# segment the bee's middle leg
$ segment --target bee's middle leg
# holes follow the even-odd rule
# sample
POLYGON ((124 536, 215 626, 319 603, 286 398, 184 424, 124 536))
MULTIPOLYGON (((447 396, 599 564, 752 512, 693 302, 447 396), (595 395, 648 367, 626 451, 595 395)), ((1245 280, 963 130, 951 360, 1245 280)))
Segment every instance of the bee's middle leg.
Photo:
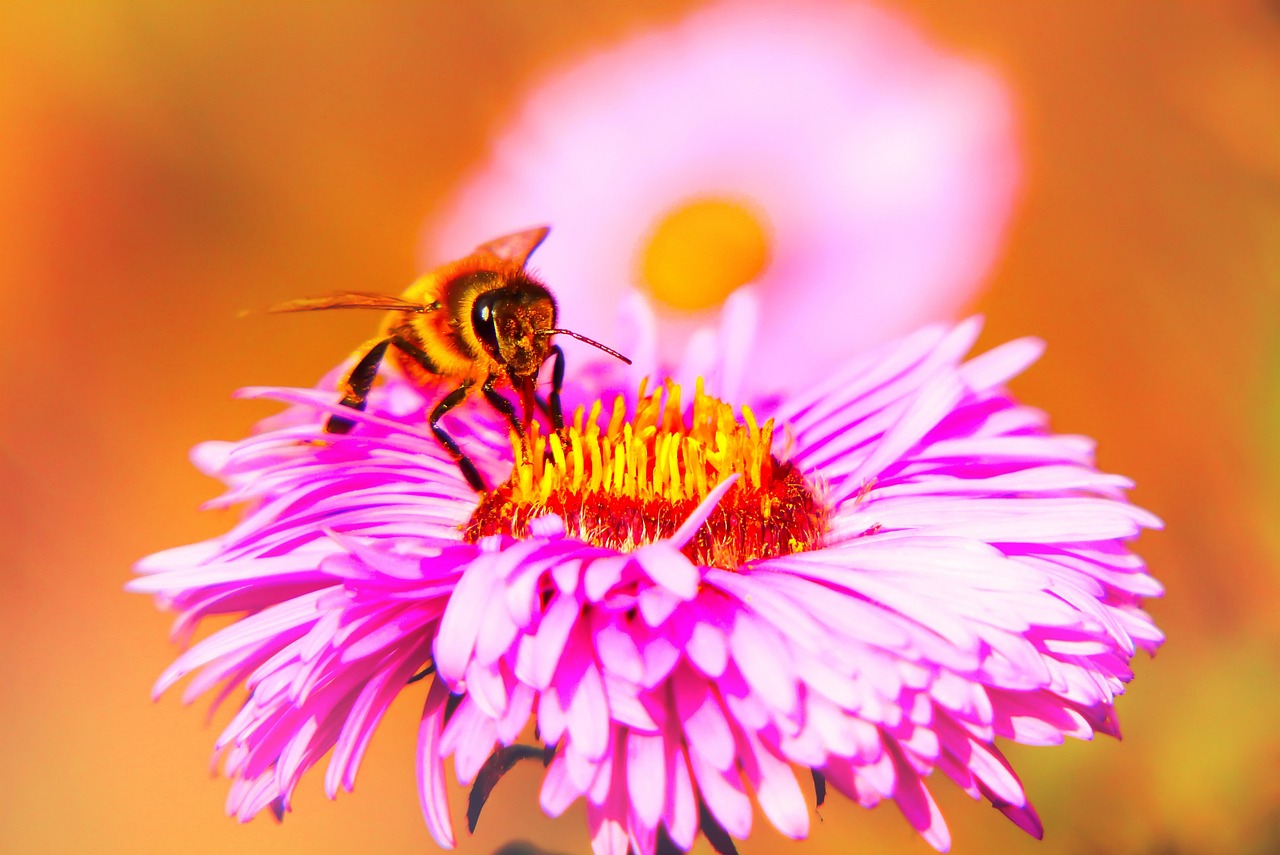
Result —
POLYGON ((449 411, 460 404, 466 397, 475 382, 469 379, 439 402, 429 415, 428 423, 433 433, 441 444, 455 460, 464 477, 475 492, 482 493, 486 491, 486 486, 476 467, 462 451, 457 443, 439 424, 440 419, 449 411))

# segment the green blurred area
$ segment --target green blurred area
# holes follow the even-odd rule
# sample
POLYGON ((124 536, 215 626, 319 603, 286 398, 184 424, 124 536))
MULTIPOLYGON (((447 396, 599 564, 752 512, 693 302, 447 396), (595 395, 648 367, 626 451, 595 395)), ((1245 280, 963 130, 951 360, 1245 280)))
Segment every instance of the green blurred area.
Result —
MULTIPOLYGON (((331 289, 396 290, 413 277, 417 233, 536 78, 585 51, 678 16, 694 4, 311 2, 10 2, 0 5, 0 367, 9 406, 0 428, 3 649, 0 653, 0 850, 10 853, 431 851, 412 780, 417 697, 397 706, 375 740, 355 793, 329 805, 312 779, 282 827, 262 819, 242 828, 220 813, 227 782, 203 774, 216 728, 170 699, 149 705, 148 687, 173 653, 161 640, 168 618, 120 589, 138 556, 223 532, 234 517, 195 509, 217 489, 184 462, 198 440, 239 436, 269 408, 227 400, 232 389, 251 384, 309 384, 368 333, 368 317, 236 318, 237 310, 331 289)), ((1052 412, 1056 429, 1097 437, 1101 467, 1136 478, 1135 499, 1167 522, 1137 546, 1169 593, 1149 607, 1170 639, 1156 659, 1136 661, 1137 679, 1117 707, 1126 739, 1009 752, 1049 830, 1039 843, 942 782, 937 789, 959 852, 1262 853, 1280 850, 1280 223, 1280 10, 1274 2, 1047 2, 922 0, 895 4, 945 49, 984 59, 1008 78, 1022 115, 1028 179, 1003 260, 975 308, 989 318, 983 345, 1030 333, 1048 340, 1049 354, 1015 388, 1028 402, 1052 412)), ((743 852, 930 852, 889 806, 867 812, 833 797, 806 844, 783 841, 760 819, 743 852)), ((537 771, 520 768, 502 783, 478 831, 459 851, 485 854, 518 837, 553 851, 583 852, 587 838, 581 806, 554 822, 537 811, 537 771)))

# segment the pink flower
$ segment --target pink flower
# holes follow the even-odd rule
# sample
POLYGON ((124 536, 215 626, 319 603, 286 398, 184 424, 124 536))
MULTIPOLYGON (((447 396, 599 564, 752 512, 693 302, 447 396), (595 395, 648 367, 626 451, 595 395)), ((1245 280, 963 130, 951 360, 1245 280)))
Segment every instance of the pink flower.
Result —
POLYGON ((673 360, 732 288, 751 281, 762 296, 761 335, 745 373, 759 391, 798 387, 806 366, 832 363, 936 320, 950 318, 972 299, 997 256, 1017 186, 1019 169, 1009 93, 988 68, 942 52, 902 18, 872 7, 831 0, 714 3, 667 27, 648 31, 554 73, 533 88, 491 147, 491 156, 443 207, 424 238, 422 260, 432 265, 471 246, 476 234, 501 234, 528 223, 554 222, 558 236, 539 253, 537 266, 556 287, 566 325, 617 344, 621 332, 609 329, 623 293, 636 286, 655 298, 663 313, 662 352, 673 360))
POLYGON ((936 770, 1038 837, 1040 821, 995 740, 1044 745, 1116 731, 1113 702, 1132 675, 1127 664, 1138 648, 1153 651, 1163 639, 1140 603, 1162 591, 1125 543, 1159 520, 1123 499, 1128 480, 1096 471, 1089 439, 1049 433, 1043 413, 1016 403, 1002 385, 1039 356, 1039 343, 1021 339, 964 362, 979 326, 930 327, 852 362, 819 385, 759 414, 696 393, 686 409, 672 386, 582 415, 562 434, 503 451, 499 422, 477 408, 454 434, 489 476, 511 467, 507 482, 477 498, 422 423, 427 397, 395 377, 378 389, 350 435, 323 435, 323 414, 337 411, 331 391, 251 390, 302 408, 249 440, 201 445, 195 461, 231 487, 223 503, 249 503, 243 521, 225 537, 146 558, 130 587, 177 611, 180 637, 209 614, 246 614, 188 649, 160 678, 157 692, 192 674, 187 697, 246 686, 250 696, 216 744, 233 783, 227 809, 243 820, 266 808, 284 811, 301 776, 330 750, 326 790, 351 789, 365 747, 392 698, 404 692, 425 693, 416 764, 427 827, 443 847, 454 843, 442 761, 451 756, 460 782, 473 782, 471 824, 506 768, 527 757, 547 763, 540 805, 551 816, 584 798, 594 852, 651 855, 663 837, 687 850, 700 829, 722 853, 751 832, 752 797, 782 834, 805 837, 811 814, 792 767, 811 768, 819 801, 828 785, 866 807, 891 799, 928 842, 945 851, 950 837, 925 780, 936 770))

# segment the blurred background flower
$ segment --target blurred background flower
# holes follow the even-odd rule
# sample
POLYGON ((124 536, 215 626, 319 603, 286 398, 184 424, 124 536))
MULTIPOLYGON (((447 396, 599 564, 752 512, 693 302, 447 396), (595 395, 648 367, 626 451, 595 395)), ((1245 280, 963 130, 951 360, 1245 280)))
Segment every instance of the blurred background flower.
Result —
POLYGON ((662 353, 678 357, 692 329, 709 321, 733 289, 750 282, 763 305, 748 381, 761 389, 802 383, 807 370, 955 313, 973 295, 994 262, 1011 208, 1018 169, 1010 98, 1003 84, 983 65, 941 52, 902 17, 871 6, 833 0, 715 2, 670 26, 648 30, 556 70, 535 85, 490 146, 489 159, 435 212, 420 260, 427 266, 452 257, 486 234, 500 234, 531 223, 550 222, 555 232, 535 262, 561 298, 564 323, 610 340, 622 292, 637 287, 659 308, 662 353))
MULTIPOLYGON (((422 852, 426 839, 410 777, 418 707, 394 705, 367 756, 355 796, 327 804, 320 781, 302 784, 288 822, 239 825, 221 815, 226 783, 195 775, 229 709, 203 734, 189 712, 144 698, 173 651, 157 641, 169 618, 120 590, 138 556, 226 531, 233 519, 195 509, 218 488, 183 460, 200 439, 241 436, 273 406, 228 400, 237 386, 310 384, 374 331, 374 319, 361 313, 236 319, 236 311, 336 289, 400 291, 419 271, 415 251, 425 214, 444 211, 467 176, 487 167, 486 145, 519 118, 531 86, 647 30, 669 31, 700 5, 689 0, 640 4, 184 2, 84 2, 0 3, 0 366, 10 407, 0 425, 0 564, 7 574, 0 606, 0 726, 8 736, 0 763, 0 850, 7 852, 422 852)), ((1278 710, 1280 559, 1280 229, 1280 19, 1273 2, 1012 4, 971 0, 901 0, 883 5, 935 49, 994 69, 1013 94, 1022 149, 1021 197, 1001 254, 971 305, 989 318, 979 349, 1028 333, 1049 341, 1046 359, 1013 387, 1021 399, 1054 413, 1053 430, 1098 438, 1101 468, 1135 477, 1134 501, 1163 517, 1168 529, 1137 544, 1169 594, 1150 608, 1169 640, 1117 706, 1126 739, 1042 750, 1013 746, 1009 751, 1051 834, 1040 844, 948 787, 937 787, 960 851, 1166 853, 1274 851, 1280 838, 1278 710)), ((502 783, 505 804, 532 806, 481 827, 460 851, 488 854, 516 836, 551 851, 578 851, 582 814, 551 822, 536 811, 537 770, 515 769, 502 783)), ((864 811, 830 802, 813 828, 807 852, 928 851, 893 811, 864 811)), ((774 851, 783 842, 762 832, 743 852, 774 851)), ((460 252, 503 231, 466 236, 460 252)))

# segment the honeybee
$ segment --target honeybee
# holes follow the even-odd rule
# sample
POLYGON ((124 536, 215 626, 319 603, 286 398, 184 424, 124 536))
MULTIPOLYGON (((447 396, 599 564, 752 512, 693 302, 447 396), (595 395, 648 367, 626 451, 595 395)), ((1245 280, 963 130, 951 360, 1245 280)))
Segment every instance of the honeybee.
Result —
MULTIPOLYGON (((388 311, 379 334, 355 351, 359 358, 343 382, 341 405, 362 411, 380 365, 388 351, 407 378, 425 387, 446 379, 459 384, 434 406, 427 420, 432 432, 458 465, 469 485, 478 493, 487 490, 478 470, 439 421, 478 388, 488 403, 508 420, 523 439, 535 405, 543 407, 557 432, 565 427, 560 399, 564 375, 564 352, 551 341, 553 335, 565 335, 583 341, 629 364, 630 360, 607 346, 572 331, 556 328, 557 308, 550 290, 524 267, 528 259, 550 231, 544 226, 500 237, 477 247, 471 254, 423 274, 399 296, 352 291, 294 300, 271 307, 270 312, 295 312, 350 308, 388 311), (546 402, 536 399, 535 384, 546 360, 553 359, 550 393, 546 402), (519 396, 521 412, 498 389, 509 384, 519 396)), ((343 434, 353 429, 355 421, 334 415, 326 421, 326 432, 343 434)))

